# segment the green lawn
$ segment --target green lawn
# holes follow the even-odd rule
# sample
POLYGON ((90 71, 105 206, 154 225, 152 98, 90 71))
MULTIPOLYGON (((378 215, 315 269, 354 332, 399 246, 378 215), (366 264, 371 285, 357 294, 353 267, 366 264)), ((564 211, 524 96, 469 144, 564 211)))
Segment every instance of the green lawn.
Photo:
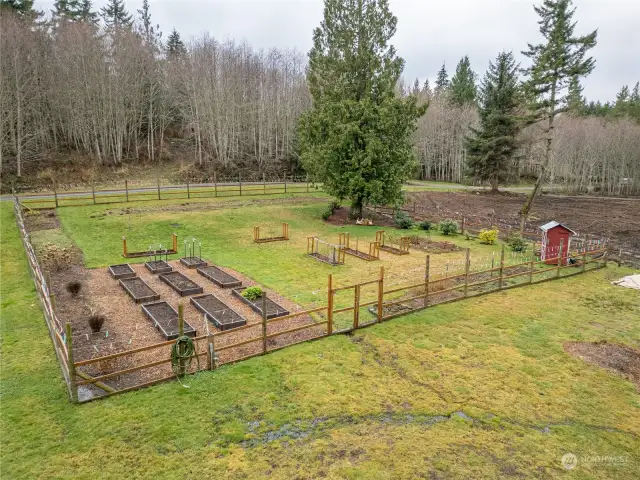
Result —
MULTIPOLYGON (((297 346, 188 379, 189 389, 175 382, 78 406, 68 403, 65 388, 39 308, 10 205, 1 206, 2 258, 2 300, 1 427, 0 478, 53 478, 382 478, 638 478, 640 471, 640 396, 635 386, 620 376, 565 354, 562 342, 573 340, 620 342, 640 349, 640 299, 637 292, 609 285, 630 270, 613 267, 570 278, 440 306, 356 332, 297 346), (568 473, 559 461, 567 451, 578 455, 578 467, 568 473), (598 456, 625 457, 619 466, 596 461, 598 456)), ((139 214, 99 216, 114 205, 59 209, 64 235, 83 249, 88 266, 101 266, 120 261, 121 236, 126 233, 131 249, 147 247, 150 238, 168 242, 172 230, 181 238, 194 235, 203 240, 203 257, 243 272, 307 305, 326 289, 326 273, 335 272, 340 283, 375 273, 376 266, 352 261, 337 270, 304 257, 305 235, 313 233, 335 237, 340 230, 312 219, 324 208, 323 203, 283 207, 271 205, 199 212, 143 212, 139 214), (254 245, 251 240, 251 225, 288 220, 293 237, 289 244, 254 245)), ((491 248, 471 244, 477 256, 489 253, 491 248)))

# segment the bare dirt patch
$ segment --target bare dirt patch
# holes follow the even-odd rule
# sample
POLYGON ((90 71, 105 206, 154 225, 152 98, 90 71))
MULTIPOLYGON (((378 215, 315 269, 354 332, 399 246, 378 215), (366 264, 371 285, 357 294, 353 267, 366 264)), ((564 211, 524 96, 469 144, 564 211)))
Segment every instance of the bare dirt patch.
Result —
POLYGON ((640 352, 634 349, 623 345, 613 344, 606 341, 592 342, 568 342, 564 344, 564 350, 576 357, 581 359, 590 364, 599 366, 615 372, 628 379, 635 384, 637 389, 640 390, 640 352))
MULTIPOLYGON (((581 196, 540 196, 535 200, 527 228, 538 232, 538 226, 552 220, 566 224, 581 234, 587 234, 602 238, 609 238, 611 246, 615 249, 622 248, 631 258, 640 264, 640 200, 581 196)), ((522 194, 510 193, 506 195, 497 195, 484 192, 413 192, 407 194, 407 201, 411 206, 414 202, 421 207, 421 213, 434 219, 449 218, 458 220, 463 216, 470 221, 488 226, 495 225, 499 228, 510 226, 519 227, 519 212, 526 197, 522 194)))
POLYGON ((55 211, 56 210, 37 210, 35 211, 27 212, 24 217, 25 223, 25 227, 29 232, 39 230, 46 230, 55 229, 60 227, 60 223, 55 211))
MULTIPOLYGON (((349 218, 349 208, 345 207, 334 209, 334 213, 326 220, 327 223, 338 226, 351 225, 358 225, 356 219, 349 218)), ((368 219, 372 219, 374 226, 388 226, 395 227, 396 225, 394 221, 386 216, 381 215, 367 209, 363 216, 368 219)))

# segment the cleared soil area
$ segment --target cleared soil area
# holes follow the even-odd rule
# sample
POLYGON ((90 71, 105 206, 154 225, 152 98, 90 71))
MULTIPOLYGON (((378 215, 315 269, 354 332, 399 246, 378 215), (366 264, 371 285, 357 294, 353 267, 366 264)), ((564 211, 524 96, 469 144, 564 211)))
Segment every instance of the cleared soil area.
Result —
POLYGON ((640 392, 640 352, 627 346, 609 343, 605 341, 595 343, 585 342, 568 342, 564 344, 564 349, 572 355, 581 359, 590 364, 597 365, 617 373, 627 378, 634 383, 640 392))
MULTIPOLYGON (((549 221, 554 220, 565 224, 582 235, 587 234, 598 237, 609 238, 609 245, 615 250, 622 248, 628 258, 636 263, 640 262, 640 200, 599 197, 542 196, 535 199, 527 227, 537 232, 539 226, 549 221)), ((481 192, 415 192, 407 194, 407 202, 411 205, 415 202, 428 215, 433 215, 434 219, 447 218, 458 219, 462 217, 488 226, 495 225, 499 228, 508 226, 519 227, 519 212, 526 198, 524 194, 508 193, 494 194, 481 192)))

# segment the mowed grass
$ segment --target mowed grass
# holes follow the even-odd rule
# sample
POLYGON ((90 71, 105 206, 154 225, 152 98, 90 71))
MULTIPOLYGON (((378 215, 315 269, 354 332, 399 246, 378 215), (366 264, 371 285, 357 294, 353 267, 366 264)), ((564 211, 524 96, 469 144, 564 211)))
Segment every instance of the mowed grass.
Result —
MULTIPOLYGON (((1 205, 2 238, 1 333, 2 339, 1 478, 18 478, 367 478, 638 478, 640 471, 640 394, 627 379, 567 355, 561 345, 570 340, 619 342, 639 349, 639 295, 609 283, 630 271, 613 267, 570 278, 436 307, 356 332, 301 345, 188 378, 189 389, 175 382, 79 406, 70 404, 38 304, 10 206, 1 205), (578 466, 569 473, 559 460, 568 451, 578 455, 578 466), (618 463, 596 461, 605 455, 620 458, 618 463)), ((271 287, 304 295, 313 282, 307 278, 337 270, 306 260, 301 252, 287 253, 285 244, 253 246, 247 225, 280 220, 267 206, 242 209, 193 213, 144 213, 127 236, 143 243, 148 236, 166 237, 168 223, 181 223, 184 235, 202 236, 207 258, 248 273, 271 287), (235 242, 215 233, 222 228, 239 236, 235 242), (206 219, 209 225, 204 235, 194 232, 206 219)), ((121 227, 126 229, 126 217, 106 216, 96 228, 89 216, 101 209, 73 208, 60 210, 64 232, 84 250, 86 261, 93 267, 119 261, 121 227)), ((320 206, 282 207, 294 235, 333 228, 305 218, 320 206)), ((363 262, 343 267, 346 282, 364 266, 363 262)))

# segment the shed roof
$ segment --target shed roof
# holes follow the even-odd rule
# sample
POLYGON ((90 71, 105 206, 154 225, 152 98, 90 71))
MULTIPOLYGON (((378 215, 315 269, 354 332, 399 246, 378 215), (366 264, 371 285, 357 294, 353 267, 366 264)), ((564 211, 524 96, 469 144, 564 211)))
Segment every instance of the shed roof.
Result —
POLYGON ((568 227, 556 221, 551 221, 539 227, 542 230, 546 232, 554 228, 559 226, 571 232, 572 234, 577 235, 577 233, 568 227))

